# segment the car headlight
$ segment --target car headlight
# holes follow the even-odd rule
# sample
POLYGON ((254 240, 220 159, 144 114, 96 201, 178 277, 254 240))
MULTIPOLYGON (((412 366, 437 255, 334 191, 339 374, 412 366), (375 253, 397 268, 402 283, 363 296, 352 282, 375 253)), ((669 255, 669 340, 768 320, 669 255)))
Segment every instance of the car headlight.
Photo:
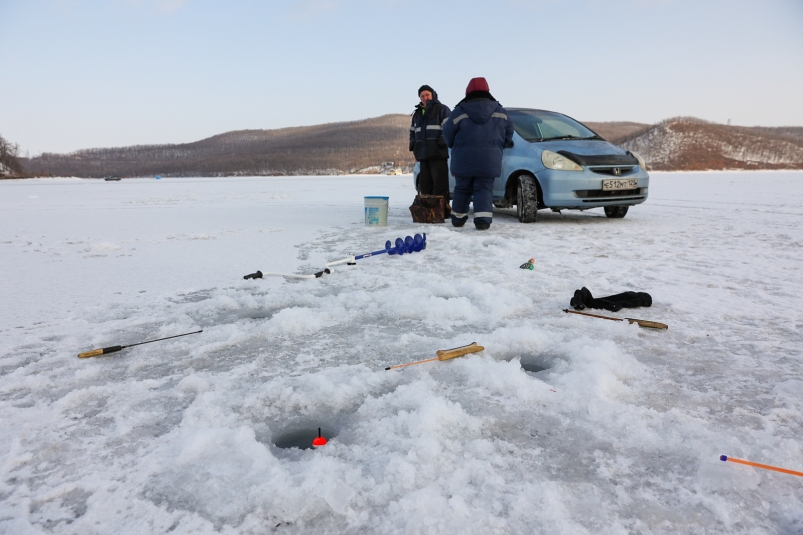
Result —
POLYGON ((541 156, 542 162, 546 168, 555 170, 578 171, 582 171, 583 168, 567 158, 554 152, 548 150, 544 150, 541 156))
POLYGON ((647 170, 647 166, 645 161, 638 153, 631 151, 631 153, 638 161, 639 165, 642 169, 646 171, 647 170))

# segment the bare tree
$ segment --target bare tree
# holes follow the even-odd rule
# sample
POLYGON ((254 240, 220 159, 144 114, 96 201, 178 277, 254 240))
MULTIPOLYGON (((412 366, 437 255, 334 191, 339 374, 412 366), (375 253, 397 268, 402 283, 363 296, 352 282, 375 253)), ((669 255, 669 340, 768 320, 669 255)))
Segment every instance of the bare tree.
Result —
POLYGON ((6 169, 14 173, 22 173, 23 171, 18 159, 19 151, 19 146, 6 140, 1 134, 0 137, 0 174, 6 169))

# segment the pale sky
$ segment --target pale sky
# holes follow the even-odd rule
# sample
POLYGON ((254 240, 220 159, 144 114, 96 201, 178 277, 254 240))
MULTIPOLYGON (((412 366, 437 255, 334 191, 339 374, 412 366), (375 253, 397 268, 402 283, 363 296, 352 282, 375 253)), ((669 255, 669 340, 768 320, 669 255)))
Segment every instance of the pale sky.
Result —
POLYGON ((267 129, 363 119, 390 113, 410 113, 417 102, 416 89, 425 82, 437 90, 443 103, 452 108, 463 96, 471 77, 485 76, 493 94, 504 106, 540 108, 564 113, 582 121, 632 121, 650 123, 681 115, 747 126, 803 126, 803 0, 500 0, 494 1, 341 0, 0 0, 0 134, 32 155, 96 147, 191 142, 231 130, 267 129))

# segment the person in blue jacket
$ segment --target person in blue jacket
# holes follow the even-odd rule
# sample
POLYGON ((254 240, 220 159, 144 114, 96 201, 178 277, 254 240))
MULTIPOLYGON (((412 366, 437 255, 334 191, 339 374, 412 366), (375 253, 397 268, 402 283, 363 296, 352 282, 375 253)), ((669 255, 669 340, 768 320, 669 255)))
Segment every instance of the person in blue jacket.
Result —
POLYGON ((427 85, 422 85, 418 91, 420 101, 412 115, 409 149, 414 152, 414 156, 419 163, 418 190, 419 194, 439 195, 444 196, 448 207, 449 195, 448 170, 447 160, 449 156, 448 150, 442 134, 442 124, 449 116, 451 110, 440 102, 434 89, 427 85))
POLYGON ((503 149, 513 146, 513 124, 504 108, 491 96, 486 78, 473 78, 468 85, 465 98, 457 105, 443 125, 443 134, 448 147, 452 148, 450 169, 455 178, 455 184, 451 216, 453 226, 462 227, 468 219, 469 200, 473 194, 475 228, 485 230, 490 228, 493 215, 493 186, 495 179, 501 175, 503 149))

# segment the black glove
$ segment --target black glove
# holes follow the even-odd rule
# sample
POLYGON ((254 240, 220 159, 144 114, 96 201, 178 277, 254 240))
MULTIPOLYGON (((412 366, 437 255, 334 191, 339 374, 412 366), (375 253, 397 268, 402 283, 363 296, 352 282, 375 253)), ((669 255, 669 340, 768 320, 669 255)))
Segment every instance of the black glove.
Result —
POLYGON ((415 144, 415 140, 411 140, 409 144, 409 151, 413 151, 414 149, 415 144))
POLYGON ((510 148, 514 147, 514 143, 512 140, 509 142, 505 143, 504 148, 510 148))

